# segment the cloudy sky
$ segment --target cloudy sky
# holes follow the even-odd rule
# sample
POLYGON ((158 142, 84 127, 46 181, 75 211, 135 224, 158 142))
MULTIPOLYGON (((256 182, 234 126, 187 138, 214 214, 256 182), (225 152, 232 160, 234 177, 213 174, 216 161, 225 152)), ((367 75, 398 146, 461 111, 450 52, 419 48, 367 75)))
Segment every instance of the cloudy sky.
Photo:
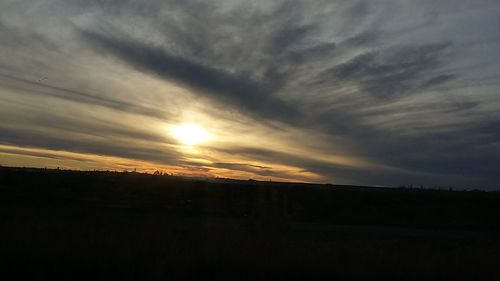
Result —
POLYGON ((0 8, 0 165, 153 171, 157 169, 176 174, 351 184, 386 185, 422 184, 495 189, 500 187, 500 4, 497 0, 385 0, 375 1, 331 0, 327 1, 207 0, 120 1, 112 0, 1 0, 0 8), (206 137, 197 145, 184 144, 173 132, 184 124, 196 125, 206 137))

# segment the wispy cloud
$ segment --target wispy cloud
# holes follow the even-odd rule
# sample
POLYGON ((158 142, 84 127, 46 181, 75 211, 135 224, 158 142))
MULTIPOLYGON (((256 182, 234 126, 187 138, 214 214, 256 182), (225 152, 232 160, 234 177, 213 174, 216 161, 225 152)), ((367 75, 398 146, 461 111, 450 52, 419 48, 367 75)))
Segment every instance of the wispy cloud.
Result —
POLYGON ((0 3, 0 142, 15 146, 101 155, 178 167, 194 173, 247 177, 253 176, 352 183, 397 184, 414 183, 464 185, 480 184, 494 189, 499 183, 496 169, 500 164, 498 133, 500 100, 498 90, 500 34, 494 29, 500 25, 500 4, 496 0, 396 1, 304 1, 298 0, 264 1, 195 0, 179 1, 80 1, 44 0, 36 2, 8 0, 0 3), (202 123, 218 134, 218 139, 195 154, 184 152, 168 134, 168 125, 193 120, 202 123))

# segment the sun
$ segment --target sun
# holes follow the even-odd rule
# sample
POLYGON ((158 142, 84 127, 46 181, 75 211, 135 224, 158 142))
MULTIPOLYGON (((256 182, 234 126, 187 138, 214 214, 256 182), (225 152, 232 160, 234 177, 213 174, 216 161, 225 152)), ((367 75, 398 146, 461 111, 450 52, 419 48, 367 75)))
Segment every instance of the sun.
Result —
POLYGON ((196 124, 193 124, 183 124, 172 127, 171 132, 174 137, 180 142, 185 145, 192 146, 200 144, 206 142, 210 139, 210 136, 206 130, 202 127, 196 124))

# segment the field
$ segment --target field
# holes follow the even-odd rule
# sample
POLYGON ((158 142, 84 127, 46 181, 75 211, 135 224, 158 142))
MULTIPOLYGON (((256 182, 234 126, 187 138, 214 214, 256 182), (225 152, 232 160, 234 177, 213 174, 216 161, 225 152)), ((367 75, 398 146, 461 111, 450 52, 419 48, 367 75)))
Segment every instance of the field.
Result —
POLYGON ((39 280, 58 278, 77 279, 143 280, 192 279, 215 280, 225 279, 248 280, 279 278, 310 280, 326 276, 332 280, 500 280, 500 193, 467 191, 452 191, 281 183, 216 179, 196 179, 135 173, 89 172, 35 169, 0 168, 0 266, 2 273, 39 280))

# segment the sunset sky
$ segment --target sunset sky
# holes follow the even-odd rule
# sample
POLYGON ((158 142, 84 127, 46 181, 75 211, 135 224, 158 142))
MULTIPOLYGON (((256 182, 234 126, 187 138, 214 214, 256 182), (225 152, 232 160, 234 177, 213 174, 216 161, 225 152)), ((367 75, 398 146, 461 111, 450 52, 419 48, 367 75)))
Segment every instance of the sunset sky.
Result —
POLYGON ((0 8, 0 164, 6 166, 55 167, 90 170, 164 171, 175 174, 232 178, 394 186, 404 185, 449 186, 500 190, 500 0, 390 0, 372 1, 336 0, 320 1, 168 0, 164 1, 68 0, 1 0, 0 8))

